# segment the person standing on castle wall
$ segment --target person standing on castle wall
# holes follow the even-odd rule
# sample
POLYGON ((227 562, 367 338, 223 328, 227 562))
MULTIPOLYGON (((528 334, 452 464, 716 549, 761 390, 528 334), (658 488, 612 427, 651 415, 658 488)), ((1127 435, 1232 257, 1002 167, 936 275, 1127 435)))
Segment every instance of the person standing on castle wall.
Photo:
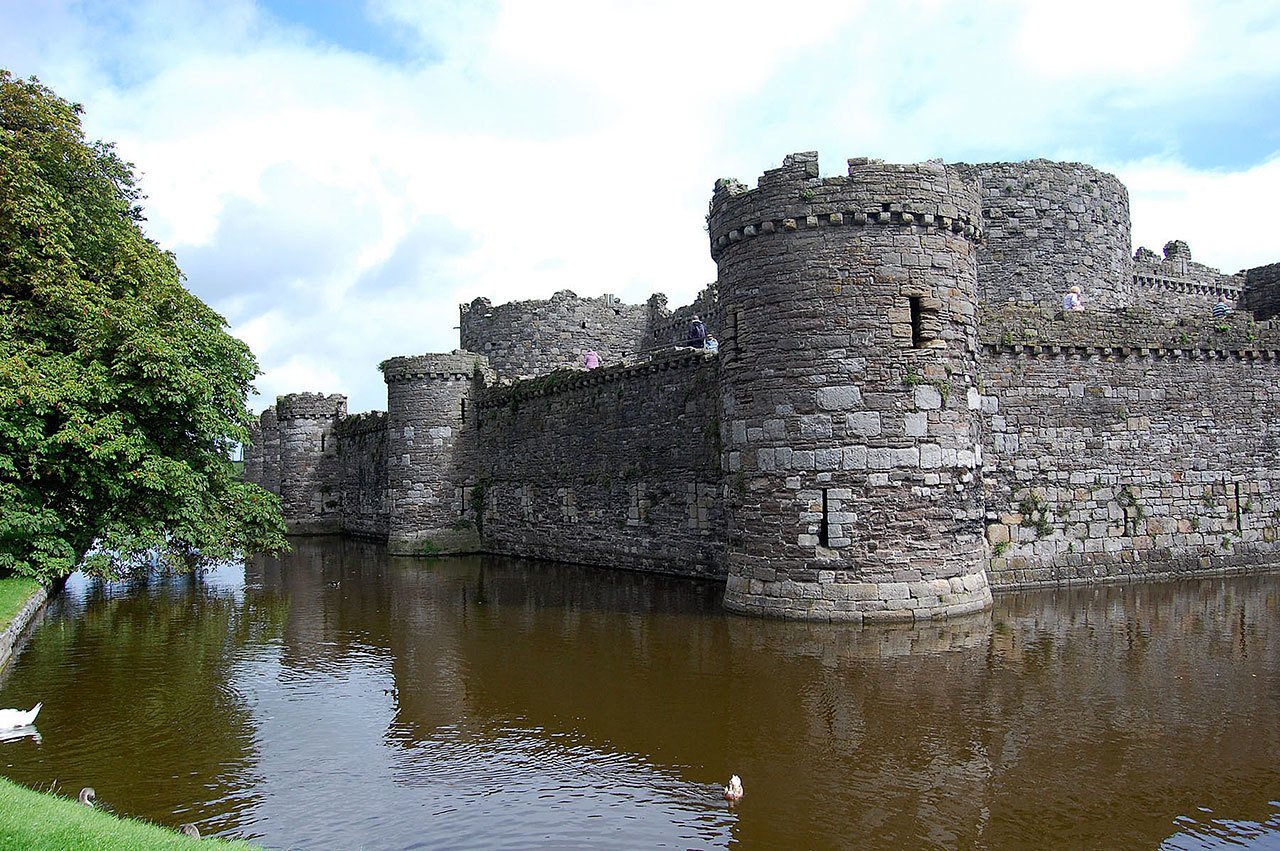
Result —
POLYGON ((688 339, 688 345, 697 348, 703 348, 707 335, 707 328, 698 315, 695 315, 690 324, 688 339))
POLYGON ((1081 288, 1078 286, 1072 286, 1063 299, 1063 310, 1079 311, 1083 309, 1083 301, 1081 297, 1081 288))
POLYGON ((597 368, 601 365, 601 359, 597 352, 593 350, 589 350, 585 353, 584 362, 585 368, 589 370, 597 368))
POLYGON ((1226 301, 1224 296, 1220 296, 1218 302, 1212 307, 1212 316, 1215 318, 1221 318, 1226 316, 1231 312, 1231 308, 1226 301))

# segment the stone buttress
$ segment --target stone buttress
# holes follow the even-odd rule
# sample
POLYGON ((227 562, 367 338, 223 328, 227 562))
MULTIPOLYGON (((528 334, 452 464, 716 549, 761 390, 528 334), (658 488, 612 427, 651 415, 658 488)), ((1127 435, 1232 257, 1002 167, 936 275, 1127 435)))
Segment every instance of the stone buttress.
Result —
POLYGON ((341 532, 342 509, 338 484, 337 439, 334 434, 335 425, 347 414, 347 397, 338 394, 298 393, 278 397, 275 408, 279 437, 279 493, 287 531, 291 534, 326 534, 341 532))
POLYGON ((387 463, 389 518, 388 550, 394 554, 425 554, 478 551, 480 538, 467 521, 467 489, 469 473, 465 462, 467 426, 474 426, 473 390, 483 357, 462 352, 390 358, 381 365, 388 390, 387 434, 387 463))
POLYGON ((787 156, 782 168, 766 172, 752 191, 735 181, 718 181, 709 212, 711 252, 718 265, 721 306, 722 465, 729 517, 726 604, 730 610, 781 617, 852 621, 907 620, 964 614, 991 606, 982 533, 976 322, 976 245, 982 234, 976 184, 939 162, 899 165, 850 159, 848 177, 820 178, 816 153, 787 156))

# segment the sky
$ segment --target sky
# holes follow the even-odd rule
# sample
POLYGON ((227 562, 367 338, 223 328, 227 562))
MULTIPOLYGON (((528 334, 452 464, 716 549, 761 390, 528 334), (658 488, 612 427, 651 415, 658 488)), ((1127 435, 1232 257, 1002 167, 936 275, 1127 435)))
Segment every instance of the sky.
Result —
POLYGON ((496 304, 571 290, 584 297, 611 293, 633 304, 661 291, 678 307, 716 277, 702 224, 715 178, 733 176, 749 184, 792 151, 818 150, 824 175, 843 174, 848 157, 981 162, 1042 158, 1089 163, 1119 176, 1130 189, 1135 248, 1185 239, 1196 260, 1229 272, 1280 260, 1272 212, 1280 188, 1280 5, 1273 0, 1115 0, 948 2, 933 0, 703 3, 698 0, 159 0, 0 0, 0 65, 83 105, 87 135, 114 142, 141 175, 149 236, 176 255, 191 290, 225 316, 231 331, 251 345, 263 371, 250 407, 259 410, 287 391, 345 393, 352 412, 386 408, 378 362, 388 357, 456 349, 458 305, 484 295, 496 304))

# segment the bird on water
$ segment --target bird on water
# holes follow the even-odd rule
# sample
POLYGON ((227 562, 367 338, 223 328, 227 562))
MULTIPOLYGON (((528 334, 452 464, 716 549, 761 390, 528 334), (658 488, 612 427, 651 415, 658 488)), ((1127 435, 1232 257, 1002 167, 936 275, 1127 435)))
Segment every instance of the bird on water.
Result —
POLYGON ((744 796, 743 786, 739 776, 735 774, 731 776, 728 785, 723 788, 723 795, 726 800, 732 803, 740 801, 744 796))
POLYGON ((85 787, 80 792, 78 798, 79 803, 91 808, 95 806, 96 792, 92 787, 85 787))
POLYGON ((14 709, 0 709, 0 730, 12 729, 29 726, 34 723, 36 717, 42 707, 42 703, 38 703, 31 709, 26 711, 14 709))

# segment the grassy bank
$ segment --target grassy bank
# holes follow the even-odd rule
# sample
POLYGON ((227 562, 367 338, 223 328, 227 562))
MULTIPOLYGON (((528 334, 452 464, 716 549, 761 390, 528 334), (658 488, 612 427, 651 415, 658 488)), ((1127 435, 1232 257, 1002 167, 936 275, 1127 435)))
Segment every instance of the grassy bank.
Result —
POLYGON ((254 849, 249 843, 206 839, 200 842, 155 825, 132 819, 126 819, 84 806, 75 801, 33 791, 0 777, 0 851, 71 851, 78 849, 134 851, 138 849, 188 849, 207 846, 229 848, 254 849))
POLYGON ((35 580, 23 577, 8 577, 0 580, 0 631, 8 625, 26 602, 38 589, 39 585, 35 580))

